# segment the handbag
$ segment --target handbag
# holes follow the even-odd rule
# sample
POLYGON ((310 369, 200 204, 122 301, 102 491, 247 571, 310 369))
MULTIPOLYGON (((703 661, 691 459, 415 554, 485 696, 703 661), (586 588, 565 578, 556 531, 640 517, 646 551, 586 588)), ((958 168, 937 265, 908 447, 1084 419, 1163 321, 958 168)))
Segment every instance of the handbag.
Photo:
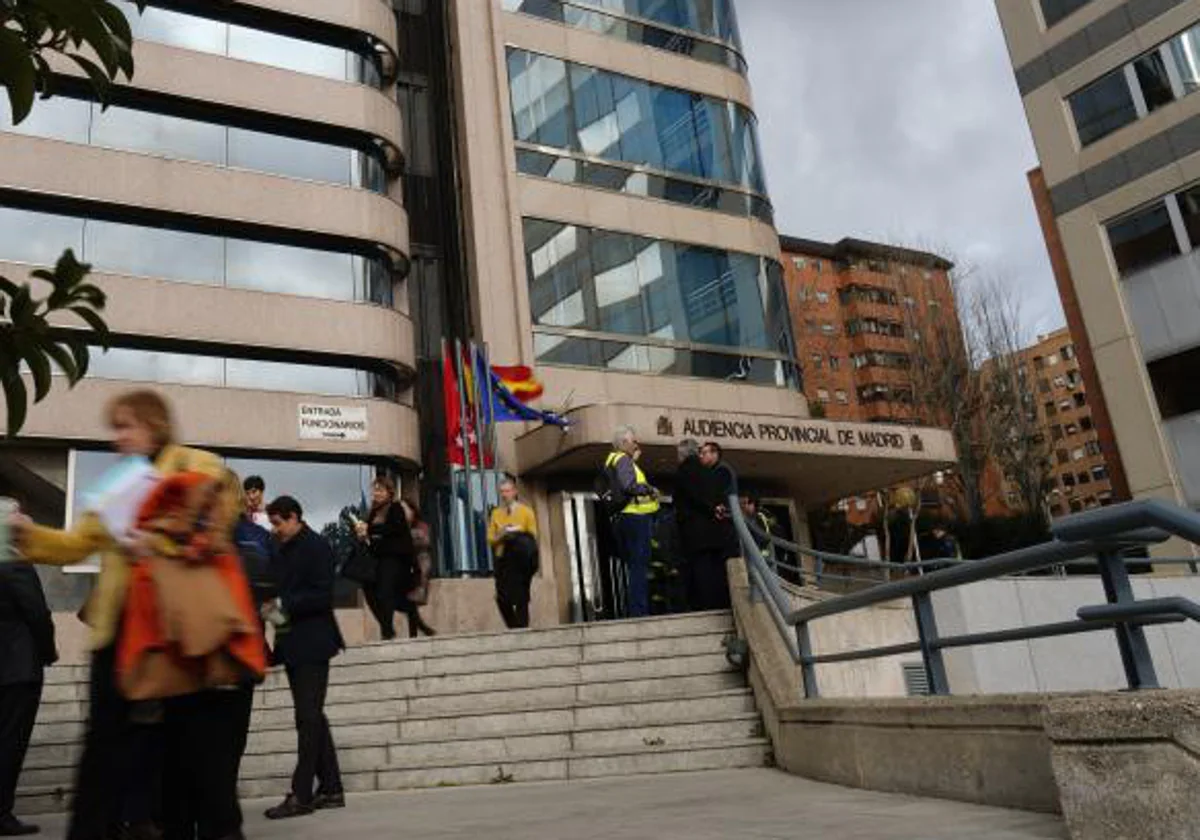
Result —
POLYGON ((407 600, 413 604, 419 606, 427 605, 429 601, 430 580, 432 572, 432 559, 428 551, 423 551, 417 556, 416 571, 418 582, 406 595, 407 600))
POLYGON ((341 577, 364 586, 374 584, 378 577, 379 561, 366 545, 359 545, 350 550, 341 568, 341 577))

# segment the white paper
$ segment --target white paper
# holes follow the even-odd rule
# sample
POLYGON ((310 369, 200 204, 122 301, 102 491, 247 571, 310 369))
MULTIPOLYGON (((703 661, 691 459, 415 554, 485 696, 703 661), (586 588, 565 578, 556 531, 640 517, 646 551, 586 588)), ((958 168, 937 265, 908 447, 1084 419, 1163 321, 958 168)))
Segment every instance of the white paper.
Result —
POLYGON ((105 473, 86 496, 84 510, 96 514, 112 537, 121 542, 127 539, 136 522, 138 511, 161 477, 149 460, 141 456, 129 456, 122 459, 105 473))

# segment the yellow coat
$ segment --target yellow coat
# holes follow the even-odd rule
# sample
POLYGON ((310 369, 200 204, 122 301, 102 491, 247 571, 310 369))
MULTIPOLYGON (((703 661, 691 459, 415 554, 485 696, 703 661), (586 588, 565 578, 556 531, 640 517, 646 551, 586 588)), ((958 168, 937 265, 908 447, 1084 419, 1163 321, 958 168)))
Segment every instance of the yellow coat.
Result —
MULTIPOLYGON (((97 553, 101 553, 101 569, 93 591, 85 606, 84 619, 91 629, 91 642, 93 649, 102 649, 115 641, 126 594, 130 571, 126 553, 109 533, 95 514, 87 513, 69 531, 33 525, 19 549, 29 563, 57 566, 74 565, 97 553)), ((198 472, 220 480, 224 474, 224 466, 220 458, 210 453, 177 445, 167 445, 155 460, 154 467, 165 476, 183 472, 198 472)))
POLYGON ((512 530, 523 532, 528 534, 536 539, 537 535, 536 517, 531 507, 522 503, 518 502, 514 504, 512 514, 502 504, 493 509, 490 518, 488 532, 488 540, 496 557, 503 556, 503 537, 512 530))

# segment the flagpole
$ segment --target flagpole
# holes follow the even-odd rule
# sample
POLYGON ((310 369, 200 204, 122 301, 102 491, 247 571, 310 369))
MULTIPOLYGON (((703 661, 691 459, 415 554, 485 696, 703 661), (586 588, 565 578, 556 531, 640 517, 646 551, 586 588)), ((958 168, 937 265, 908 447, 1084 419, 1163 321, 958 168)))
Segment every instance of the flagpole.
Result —
POLYGON ((487 385, 489 398, 488 402, 489 410, 488 445, 492 453, 497 470, 501 469, 497 445, 497 427, 495 405, 496 394, 492 379, 493 374, 490 363, 490 353, 489 346, 486 342, 482 345, 483 365, 487 375, 487 385))
POLYGON ((473 412, 476 434, 476 448, 479 458, 479 465, 481 505, 485 519, 490 515, 490 498, 489 485, 491 481, 491 475, 487 466, 486 461, 484 434, 484 416, 480 375, 478 368, 477 348, 474 342, 469 342, 469 356, 472 374, 473 412))
POLYGON ((479 346, 472 342, 471 349, 472 365, 478 410, 477 439, 480 455, 480 462, 485 480, 482 489, 484 507, 488 510, 492 507, 494 494, 494 473, 497 468, 494 449, 492 450, 493 464, 491 468, 487 467, 487 454, 489 450, 490 427, 492 410, 492 395, 486 362, 479 346))
POLYGON ((466 535, 468 551, 467 556, 470 561, 470 571, 478 572, 480 568, 475 530, 474 492, 472 482, 472 456, 468 426, 468 408, 464 387, 461 340, 457 338, 454 341, 454 361, 457 374, 457 386, 460 409, 460 433, 464 456, 463 461, 463 474, 466 487, 466 535))

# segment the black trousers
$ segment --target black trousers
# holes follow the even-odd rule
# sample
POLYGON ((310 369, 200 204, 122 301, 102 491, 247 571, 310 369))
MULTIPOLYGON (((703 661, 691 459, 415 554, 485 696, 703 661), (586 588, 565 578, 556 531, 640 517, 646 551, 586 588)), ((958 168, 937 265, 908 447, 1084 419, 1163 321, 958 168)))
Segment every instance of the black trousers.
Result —
POLYGON ((688 563, 688 600, 690 609, 696 611, 728 609, 731 605, 731 599, 726 568, 726 563, 729 556, 727 548, 694 550, 687 555, 688 563))
POLYGON ((295 721, 298 737, 298 758, 292 781, 292 793, 301 804, 309 804, 314 795, 314 780, 317 784, 316 793, 331 795, 343 792, 338 760, 328 721, 324 713, 324 705, 327 692, 330 666, 328 661, 322 663, 287 666, 286 671, 294 706, 295 721))
POLYGON ((115 647, 111 646, 93 653, 90 666, 88 713, 82 756, 76 770, 74 795, 66 840, 101 840, 120 822, 126 774, 130 704, 118 693, 115 681, 115 647))
POLYGON ((530 590, 534 572, 532 560, 522 555, 510 557, 507 553, 495 559, 494 570, 497 605, 507 628, 511 629, 528 628, 530 624, 530 590))
POLYGON ((42 681, 0 686, 0 818, 11 815, 14 808, 16 788, 30 740, 43 688, 42 681))
POLYGON ((242 816, 237 793, 238 770, 245 743, 253 694, 251 687, 224 690, 210 690, 166 700, 164 715, 165 767, 163 785, 163 840, 220 840, 238 835, 242 825, 242 816))

